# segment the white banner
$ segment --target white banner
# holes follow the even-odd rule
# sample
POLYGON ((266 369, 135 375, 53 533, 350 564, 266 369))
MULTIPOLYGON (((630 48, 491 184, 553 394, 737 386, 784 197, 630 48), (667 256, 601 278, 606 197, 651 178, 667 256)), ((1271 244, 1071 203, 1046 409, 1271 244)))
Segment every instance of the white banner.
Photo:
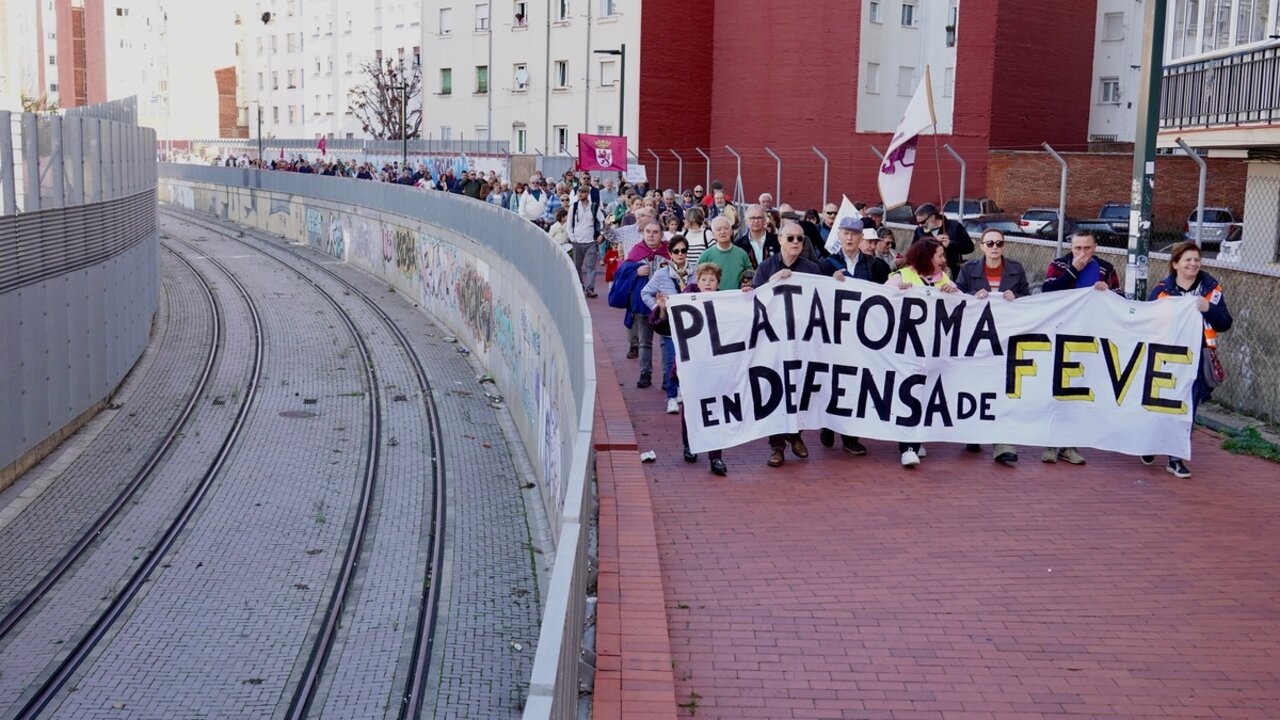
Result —
POLYGON ((691 451, 731 447, 767 435, 827 427, 847 435, 885 440, 1090 447, 1127 453, 1190 457, 1191 389, 1197 375, 1203 324, 1194 298, 1172 298, 1143 304, 1092 289, 1055 292, 1007 301, 996 295, 983 300, 922 287, 904 291, 856 280, 800 275, 752 291, 680 294, 668 300, 691 451))

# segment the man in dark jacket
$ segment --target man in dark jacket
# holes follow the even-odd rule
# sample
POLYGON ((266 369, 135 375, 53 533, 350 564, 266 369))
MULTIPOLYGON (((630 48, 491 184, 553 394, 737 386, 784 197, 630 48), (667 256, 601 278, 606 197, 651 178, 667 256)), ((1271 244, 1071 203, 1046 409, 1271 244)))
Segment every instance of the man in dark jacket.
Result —
MULTIPOLYGON (((801 256, 805 243, 805 235, 799 225, 793 221, 788 221, 783 224, 779 234, 781 238, 781 250, 765 258, 759 265, 753 278, 753 287, 758 288, 772 281, 780 281, 785 280, 795 273, 802 273, 820 275, 822 271, 818 264, 801 256)), ((767 464, 771 467, 779 467, 785 460, 784 449, 789 442, 793 454, 802 459, 808 457, 808 452, 800 433, 782 433, 769 436, 771 454, 767 464)))
POLYGON ((965 257, 975 249, 973 241, 961 223, 957 221, 948 219, 934 205, 927 203, 916 209, 915 216, 918 224, 913 236, 913 243, 925 236, 933 236, 943 244, 950 276, 954 279, 958 273, 965 257))
MULTIPOLYGON (((1095 256, 1097 245, 1095 236, 1088 230, 1079 230, 1071 237, 1071 252, 1051 261, 1046 271, 1046 278, 1042 285, 1042 291, 1047 292, 1090 287, 1100 291, 1110 291, 1121 294, 1118 274, 1113 266, 1107 261, 1095 256)), ((1046 447, 1042 453, 1042 462, 1055 463, 1060 459, 1076 465, 1084 464, 1087 460, 1073 447, 1046 447)))

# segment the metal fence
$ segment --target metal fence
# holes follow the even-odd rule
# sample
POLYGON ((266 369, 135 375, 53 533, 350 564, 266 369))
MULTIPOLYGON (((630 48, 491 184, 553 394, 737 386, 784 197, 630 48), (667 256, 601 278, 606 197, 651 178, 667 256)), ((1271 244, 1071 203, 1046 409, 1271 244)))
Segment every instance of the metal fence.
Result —
POLYGON ((136 95, 129 97, 97 104, 80 106, 63 109, 62 114, 67 117, 95 118, 102 120, 110 120, 130 125, 138 125, 138 103, 136 95))
POLYGON ((120 122, 81 115, 67 115, 0 112, 0 214, 6 215, 113 200, 155 188, 154 130, 120 122))
POLYGON ((1166 67, 1163 77, 1159 119, 1161 129, 1175 129, 1275 122, 1280 116, 1280 47, 1273 46, 1210 59, 1166 67))
MULTIPOLYGON (((398 160, 406 147, 410 158, 420 155, 509 155, 510 143, 506 141, 474 140, 413 139, 404 143, 400 140, 325 138, 325 153, 341 157, 380 158, 384 157, 398 160)), ((219 156, 247 156, 252 159, 258 157, 260 144, 258 138, 219 138, 213 139, 171 140, 164 143, 164 149, 178 151, 189 150, 195 154, 210 150, 219 156)), ((288 158, 301 154, 307 157, 319 156, 318 139, 274 138, 262 138, 261 143, 262 157, 267 160, 277 159, 282 151, 288 158)))

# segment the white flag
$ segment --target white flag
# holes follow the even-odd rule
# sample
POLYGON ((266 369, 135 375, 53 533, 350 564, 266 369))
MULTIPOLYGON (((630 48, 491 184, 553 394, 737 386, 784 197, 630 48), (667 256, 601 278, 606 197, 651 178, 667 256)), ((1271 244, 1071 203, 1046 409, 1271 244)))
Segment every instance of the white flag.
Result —
POLYGON ((833 222, 831 230, 826 243, 825 248, 829 254, 838 255, 841 251, 841 243, 839 233, 839 229, 840 223, 844 218, 849 217, 861 219, 861 212, 856 209, 852 201, 846 196, 842 196, 842 202, 837 215, 833 222))
POLYGON ((888 210, 902 205, 907 202, 916 153, 916 147, 919 134, 936 123, 933 105, 929 67, 926 66, 921 80, 892 139, 879 172, 878 184, 884 208, 888 210))

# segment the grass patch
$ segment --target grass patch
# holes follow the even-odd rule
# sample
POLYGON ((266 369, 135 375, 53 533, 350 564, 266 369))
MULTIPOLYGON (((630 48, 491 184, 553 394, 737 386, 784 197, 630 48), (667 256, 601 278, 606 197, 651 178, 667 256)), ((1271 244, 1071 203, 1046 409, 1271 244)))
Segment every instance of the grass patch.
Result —
POLYGON ((1250 427, 1227 431, 1222 448, 1234 454, 1242 454, 1255 456, 1275 462, 1280 462, 1280 446, 1263 438, 1256 428, 1250 427))

